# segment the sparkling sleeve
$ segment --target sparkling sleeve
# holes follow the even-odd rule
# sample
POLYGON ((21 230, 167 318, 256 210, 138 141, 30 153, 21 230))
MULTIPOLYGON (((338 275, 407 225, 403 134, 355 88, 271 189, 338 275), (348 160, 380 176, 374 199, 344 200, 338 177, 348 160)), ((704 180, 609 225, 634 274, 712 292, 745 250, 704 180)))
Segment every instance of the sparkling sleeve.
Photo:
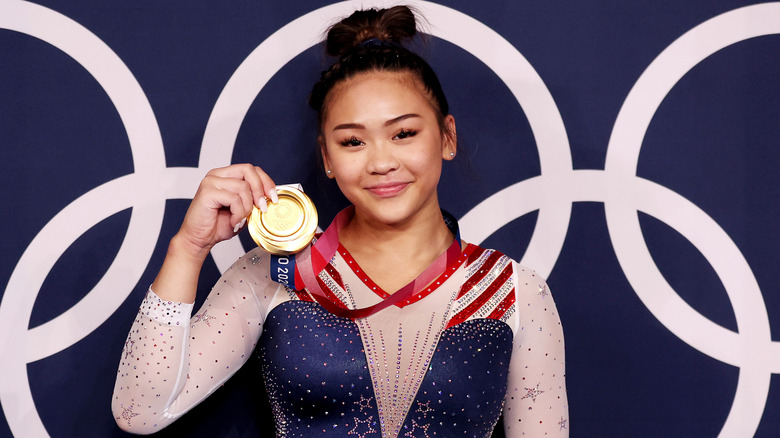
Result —
POLYGON ((569 437, 568 406, 565 382, 565 365, 563 331, 553 298, 545 281, 532 270, 515 264, 518 323, 515 335, 503 415, 505 436, 511 438, 527 436, 532 437, 569 437))
POLYGON ((147 434, 157 432, 181 416, 217 389, 247 361, 259 338, 269 302, 278 285, 268 279, 267 255, 249 253, 237 261, 221 278, 209 294, 201 308, 191 316, 193 305, 163 301, 151 289, 144 300, 128 336, 121 358, 112 400, 112 408, 115 419, 121 429, 134 433, 147 434))

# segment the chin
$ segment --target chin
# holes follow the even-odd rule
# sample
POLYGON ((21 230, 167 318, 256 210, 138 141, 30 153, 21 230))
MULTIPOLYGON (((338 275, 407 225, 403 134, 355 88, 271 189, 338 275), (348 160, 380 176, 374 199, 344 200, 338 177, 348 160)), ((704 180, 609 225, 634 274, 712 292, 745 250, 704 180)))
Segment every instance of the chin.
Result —
POLYGON ((411 221, 424 210, 424 206, 414 205, 409 205, 407 202, 398 202, 385 202, 375 203, 369 206, 365 206, 362 210, 367 216, 383 224, 390 225, 399 225, 411 221))
POLYGON ((382 212, 375 216, 379 221, 387 225, 398 225, 407 222, 412 216, 408 214, 403 214, 399 212, 393 212, 382 212))
POLYGON ((363 209, 364 214, 368 217, 383 224, 394 225, 404 222, 410 218, 410 215, 400 209, 387 206, 387 207, 367 209, 363 209))

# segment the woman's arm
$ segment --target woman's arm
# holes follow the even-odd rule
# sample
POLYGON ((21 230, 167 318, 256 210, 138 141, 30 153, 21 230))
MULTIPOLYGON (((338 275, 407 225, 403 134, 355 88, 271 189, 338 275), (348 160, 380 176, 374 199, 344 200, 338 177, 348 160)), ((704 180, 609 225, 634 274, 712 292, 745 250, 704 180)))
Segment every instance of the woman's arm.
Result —
POLYGON ((191 203, 180 229, 171 241, 161 269, 141 307, 126 342, 117 378, 112 406, 119 427, 139 433, 150 433, 160 429, 203 399, 245 362, 259 336, 264 311, 255 297, 253 288, 266 283, 253 281, 251 287, 244 281, 247 262, 244 258, 237 263, 243 267, 239 272, 235 267, 226 273, 209 296, 200 311, 190 319, 201 268, 212 247, 219 242, 233 237, 243 226, 254 205, 265 209, 265 195, 276 201, 274 182, 259 168, 244 163, 210 171, 202 181, 191 203))
POLYGON ((150 290, 143 302, 127 339, 120 363, 112 401, 112 409, 118 425, 124 430, 135 433, 153 433, 165 427, 202 401, 226 381, 248 360, 259 338, 269 303, 279 285, 268 280, 267 256, 256 250, 241 258, 223 275, 200 309, 190 318, 191 304, 163 300, 150 290))
POLYGON ((505 436, 509 438, 522 436, 543 437, 568 437, 569 431, 568 405, 565 382, 565 365, 563 331, 554 301, 545 281, 531 270, 516 264, 516 301, 519 323, 516 329, 503 416, 505 436))

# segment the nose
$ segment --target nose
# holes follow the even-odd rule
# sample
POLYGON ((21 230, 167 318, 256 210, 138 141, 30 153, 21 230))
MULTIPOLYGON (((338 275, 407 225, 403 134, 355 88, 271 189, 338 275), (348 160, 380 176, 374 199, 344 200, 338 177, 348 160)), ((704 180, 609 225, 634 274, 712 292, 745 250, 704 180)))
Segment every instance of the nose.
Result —
POLYGON ((368 155, 367 171, 372 174, 386 174, 394 170, 397 170, 400 165, 399 161, 395 155, 393 148, 393 145, 389 145, 385 143, 376 143, 369 148, 368 155))

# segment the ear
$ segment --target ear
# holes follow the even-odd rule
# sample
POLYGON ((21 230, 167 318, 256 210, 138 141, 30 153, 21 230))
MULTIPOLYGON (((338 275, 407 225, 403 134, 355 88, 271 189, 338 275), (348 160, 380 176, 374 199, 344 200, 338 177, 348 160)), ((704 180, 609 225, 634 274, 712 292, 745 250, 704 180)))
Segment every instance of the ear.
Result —
POLYGON ((324 169, 328 178, 332 179, 333 177, 332 172, 332 168, 330 163, 325 140, 323 135, 320 134, 317 138, 318 145, 322 159, 324 169))
POLYGON ((442 134, 443 138, 442 157, 445 160, 453 160, 457 152, 457 137, 455 121, 453 115, 447 115, 444 120, 444 128, 442 134))

